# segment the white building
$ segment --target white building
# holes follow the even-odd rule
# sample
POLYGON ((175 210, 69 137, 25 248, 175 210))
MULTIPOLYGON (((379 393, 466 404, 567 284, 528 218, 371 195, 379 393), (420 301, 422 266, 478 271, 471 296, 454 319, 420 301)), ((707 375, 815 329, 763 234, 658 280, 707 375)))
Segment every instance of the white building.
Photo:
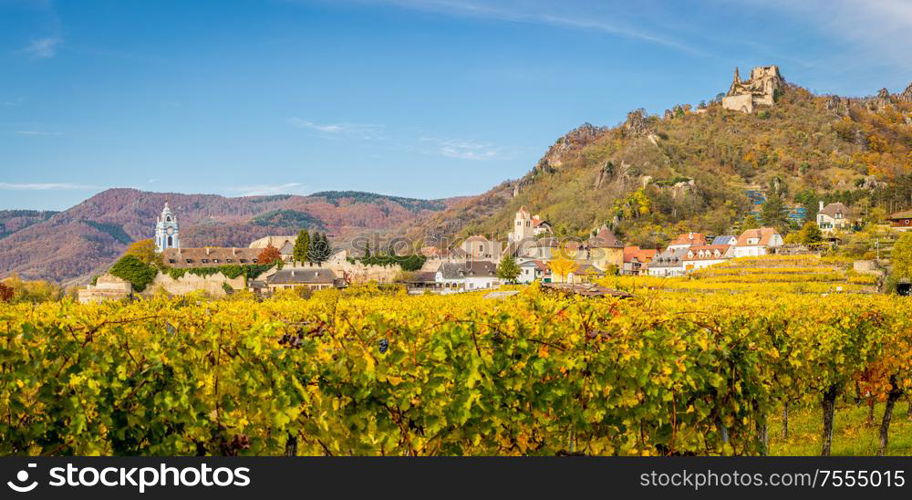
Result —
POLYGON ((827 204, 825 207, 823 201, 819 201, 819 210, 817 216, 817 223, 822 233, 829 234, 837 230, 847 230, 852 226, 850 210, 842 203, 839 202, 827 204))
POLYGON ((529 259, 518 264, 521 271, 517 281, 526 284, 531 283, 537 280, 544 282, 550 282, 551 278, 551 272, 547 264, 543 261, 529 259))
POLYGON ((460 263, 442 263, 436 273, 435 282, 440 284, 444 289, 462 291, 467 291, 496 288, 502 284, 496 273, 496 264, 489 261, 467 261, 460 263))
POLYGON ((765 228, 752 229, 744 231, 738 238, 736 246, 734 247, 733 256, 737 258, 742 257, 762 256, 768 254, 770 250, 783 245, 783 240, 780 234, 773 228, 763 227, 765 228))
POLYGON ((508 235, 508 242, 515 243, 526 241, 534 238, 540 235, 552 233, 550 224, 538 215, 532 215, 525 207, 521 207, 516 213, 514 218, 513 229, 508 235))
POLYGON ((648 263, 647 272, 649 276, 670 277, 679 276, 683 276, 686 272, 684 259, 688 252, 690 247, 676 247, 674 248, 667 248, 658 254, 648 263))
POLYGON ((725 262, 733 256, 733 247, 729 245, 705 245, 703 246, 693 246, 689 248, 683 260, 685 269, 688 273, 694 271, 725 262))

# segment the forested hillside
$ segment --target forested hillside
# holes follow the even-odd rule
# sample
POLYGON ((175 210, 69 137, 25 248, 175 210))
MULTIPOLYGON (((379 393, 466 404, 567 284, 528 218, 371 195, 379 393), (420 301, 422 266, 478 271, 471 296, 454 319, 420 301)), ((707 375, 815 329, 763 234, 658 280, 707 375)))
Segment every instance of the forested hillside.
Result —
POLYGON ((268 235, 296 234, 302 227, 329 232, 336 242, 342 242, 364 231, 385 230, 413 222, 416 217, 449 207, 455 200, 422 200, 354 192, 326 192, 308 196, 283 195, 231 198, 215 195, 194 195, 144 192, 131 189, 109 189, 61 213, 18 211, 0 212, 0 278, 16 273, 27 279, 44 279, 62 283, 81 280, 110 265, 126 248, 130 242, 153 237, 156 219, 167 200, 181 223, 181 242, 183 246, 247 246, 252 240, 268 235))
POLYGON ((909 206, 912 199, 912 85, 899 95, 882 90, 875 98, 845 98, 815 95, 797 85, 787 85, 776 97, 776 105, 748 114, 723 109, 718 98, 695 108, 679 106, 660 117, 647 115, 642 109, 631 112, 625 122, 613 128, 584 125, 557 140, 527 176, 508 182, 477 198, 426 218, 410 233, 436 242, 446 238, 451 241, 476 232, 503 238, 515 211, 523 204, 552 223, 559 235, 582 236, 605 222, 630 244, 658 246, 680 231, 697 230, 715 234, 737 231, 749 224, 764 223, 788 232, 796 223, 787 216, 802 206, 813 219, 819 201, 843 201, 864 216, 872 219, 909 206), (751 202, 749 193, 767 200, 764 204, 751 202))

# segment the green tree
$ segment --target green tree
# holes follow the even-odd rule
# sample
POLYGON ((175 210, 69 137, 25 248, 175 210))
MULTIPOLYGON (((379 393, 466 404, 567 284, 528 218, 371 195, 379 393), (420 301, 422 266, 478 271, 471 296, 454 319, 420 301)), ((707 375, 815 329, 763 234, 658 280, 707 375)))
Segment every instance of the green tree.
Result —
POLYGON ((131 283, 135 291, 140 292, 144 290, 155 278, 159 271, 153 266, 144 262, 135 255, 125 255, 113 265, 109 272, 113 275, 131 283))
POLYGON ((892 266, 891 274, 897 279, 912 278, 912 233, 906 232, 901 235, 894 244, 891 254, 892 266))
POLYGON ((782 232, 786 232, 789 225, 788 212, 788 208, 781 196, 774 194, 767 199, 763 204, 761 208, 760 219, 764 226, 772 227, 782 232))
POLYGON ((511 255, 505 255, 500 262, 497 268, 497 277, 511 283, 515 281, 520 274, 521 270, 514 259, 511 255))
POLYGON ((309 233, 305 228, 298 233, 293 251, 293 257, 294 261, 301 263, 308 261, 309 248, 311 239, 309 233))
POLYGON ((323 262, 329 259, 331 252, 331 246, 325 233, 315 233, 309 245, 308 258, 310 262, 321 266, 323 262))

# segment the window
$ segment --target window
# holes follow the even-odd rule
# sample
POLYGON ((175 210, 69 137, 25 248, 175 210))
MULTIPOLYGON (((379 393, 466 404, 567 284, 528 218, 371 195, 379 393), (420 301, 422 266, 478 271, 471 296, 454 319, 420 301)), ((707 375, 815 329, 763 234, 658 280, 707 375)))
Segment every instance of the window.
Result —
POLYGON ((226 259, 227 264, 228 263, 232 263, 233 261, 233 259, 226 259))
POLYGON ((247 261, 247 259, 240 259, 241 264, 242 263, 246 263, 247 261))
POLYGON ((219 263, 219 259, 213 259, 214 264, 215 263, 219 263))
POLYGON ((172 236, 168 236, 167 240, 167 244, 169 247, 173 246, 173 241, 172 236))
POLYGON ((253 263, 257 263, 258 261, 258 259, 253 259, 252 261, 253 263))
POLYGON ((173 264, 177 262, 176 261, 175 259, 169 259, 169 263, 173 264))
POLYGON ((203 263, 207 263, 210 261, 207 259, 202 259, 201 262, 203 263))
POLYGON ((191 259, 186 259, 186 263, 188 263, 188 264, 193 262, 193 260, 191 259))

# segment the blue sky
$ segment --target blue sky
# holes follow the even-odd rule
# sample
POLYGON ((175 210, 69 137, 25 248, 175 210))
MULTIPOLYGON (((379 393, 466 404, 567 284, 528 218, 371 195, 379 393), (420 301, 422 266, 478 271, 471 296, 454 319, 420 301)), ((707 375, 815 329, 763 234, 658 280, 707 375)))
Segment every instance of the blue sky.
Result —
POLYGON ((0 208, 64 209, 110 186, 231 196, 349 189, 425 198, 475 194, 528 171, 555 138, 583 122, 613 126, 638 106, 656 114, 678 103, 697 103, 727 89, 733 68, 778 63, 786 79, 822 93, 869 95, 883 87, 900 92, 912 79, 912 2, 904 0, 741 0, 670 1, 412 0, 275 0, 271 1, 85 0, 78 1, 0 0, 0 208))

